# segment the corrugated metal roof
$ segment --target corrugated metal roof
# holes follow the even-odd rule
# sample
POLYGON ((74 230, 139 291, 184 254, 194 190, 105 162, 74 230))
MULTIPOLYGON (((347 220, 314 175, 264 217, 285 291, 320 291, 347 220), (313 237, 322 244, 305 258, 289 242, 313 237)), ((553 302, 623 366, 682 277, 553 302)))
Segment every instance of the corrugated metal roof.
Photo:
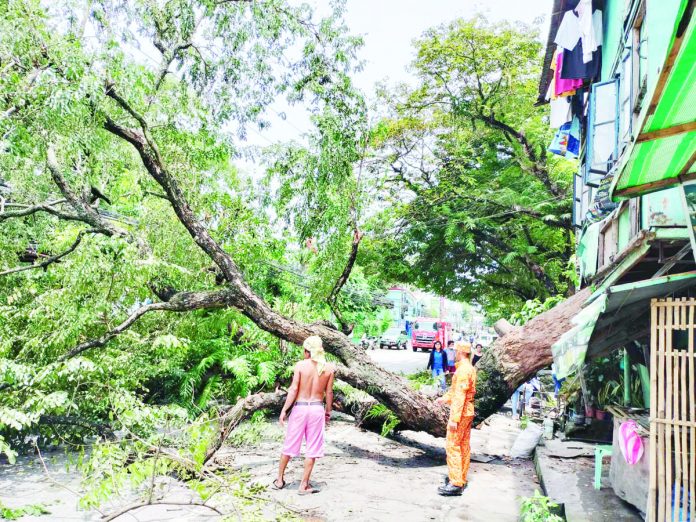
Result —
POLYGON ((598 290, 588 298, 583 308, 571 321, 573 325, 552 347, 557 377, 564 378, 578 370, 587 358, 599 355, 618 346, 622 346, 634 340, 650 322, 644 325, 635 324, 636 320, 649 311, 650 299, 668 296, 696 286, 696 272, 687 272, 680 274, 670 275, 624 284, 598 290))

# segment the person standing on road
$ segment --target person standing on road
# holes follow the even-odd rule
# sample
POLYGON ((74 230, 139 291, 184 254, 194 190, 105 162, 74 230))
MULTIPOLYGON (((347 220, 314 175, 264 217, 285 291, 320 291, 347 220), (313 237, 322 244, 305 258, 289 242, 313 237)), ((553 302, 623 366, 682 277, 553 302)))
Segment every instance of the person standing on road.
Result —
POLYGON ((456 370, 455 362, 456 354, 454 347, 455 343, 452 339, 447 344, 446 353, 448 365, 447 370, 448 373, 453 374, 456 370))
POLYGON ((472 363, 475 366, 479 360, 483 357, 483 347, 481 343, 476 344, 473 354, 472 363))
POLYGON ((441 390, 445 392, 446 388, 445 373, 448 367, 448 360, 446 352, 442 348, 442 344, 440 341, 436 341, 432 352, 431 352, 428 364, 427 369, 432 371, 432 375, 433 379, 439 379, 441 390))
POLYGON ((477 373, 470 360, 471 345, 460 341, 455 346, 457 367, 450 390, 442 397, 437 399, 437 404, 450 404, 450 412, 446 440, 446 450, 448 474, 444 485, 438 488, 438 493, 443 496, 460 496, 467 485, 467 476, 470 464, 470 438, 474 415, 474 398, 476 391, 477 373))
POLYGON ((287 398, 281 412, 279 422, 283 427, 288 410, 292 407, 279 465, 278 475, 273 484, 274 489, 283 489, 286 485, 284 473, 291 458, 299 456, 303 438, 306 440, 304 472, 299 488, 299 495, 319 492, 309 482, 316 459, 324 456, 324 432, 326 423, 329 419, 333 401, 333 387, 335 368, 333 364, 327 363, 321 337, 311 336, 304 341, 304 360, 295 363, 292 383, 288 391, 287 398))

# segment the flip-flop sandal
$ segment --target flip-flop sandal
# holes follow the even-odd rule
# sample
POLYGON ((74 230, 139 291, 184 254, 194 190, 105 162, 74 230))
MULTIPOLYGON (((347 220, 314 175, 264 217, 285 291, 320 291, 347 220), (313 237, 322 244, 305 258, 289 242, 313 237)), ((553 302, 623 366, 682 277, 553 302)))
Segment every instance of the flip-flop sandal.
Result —
POLYGON ((273 489, 280 490, 281 490, 286 487, 286 483, 283 479, 280 486, 279 487, 277 483, 278 481, 277 479, 273 481, 272 485, 273 489))
POLYGON ((302 496, 306 495, 315 494, 320 492, 320 490, 316 489, 312 487, 312 488, 305 490, 298 490, 298 495, 302 496))

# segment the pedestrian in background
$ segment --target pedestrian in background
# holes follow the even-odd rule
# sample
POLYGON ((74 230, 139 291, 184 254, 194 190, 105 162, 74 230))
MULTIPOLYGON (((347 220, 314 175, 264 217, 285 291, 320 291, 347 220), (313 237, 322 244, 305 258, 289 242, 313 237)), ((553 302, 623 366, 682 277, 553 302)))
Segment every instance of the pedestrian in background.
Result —
POLYGON ((433 379, 439 379, 442 392, 446 390, 445 372, 448 367, 448 360, 446 352, 442 348, 442 343, 439 341, 435 341, 433 352, 431 352, 428 364, 427 369, 431 370, 433 379))
POLYGON ((472 364, 473 365, 475 366, 480 359, 482 358, 483 354, 483 348, 482 344, 478 343, 475 348, 473 353, 472 364))
POLYGON ((447 347, 445 351, 447 356, 448 365, 447 370, 448 373, 452 374, 456 371, 455 360, 455 356, 456 352, 454 347, 456 343, 452 340, 447 342, 447 347))

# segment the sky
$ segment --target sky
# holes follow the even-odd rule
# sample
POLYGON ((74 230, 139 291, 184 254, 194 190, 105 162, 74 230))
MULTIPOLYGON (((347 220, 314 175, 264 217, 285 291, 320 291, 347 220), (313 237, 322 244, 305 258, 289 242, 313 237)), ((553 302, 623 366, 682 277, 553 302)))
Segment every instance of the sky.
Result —
MULTIPOLYGON (((356 73, 354 78, 357 86, 370 98, 376 83, 383 81, 390 83, 409 82, 413 80, 408 67, 414 56, 413 41, 422 35, 428 28, 449 22, 459 17, 470 18, 480 13, 491 21, 520 21, 531 24, 541 19, 541 38, 546 39, 553 0, 347 0, 346 22, 351 32, 364 37, 364 46, 359 55, 365 64, 363 70, 356 73)), ((272 109, 278 114, 285 114, 287 118, 271 117, 271 126, 262 132, 252 128, 247 140, 249 145, 266 146, 275 142, 296 139, 309 128, 308 118, 301 107, 290 107, 279 101, 272 109)), ((311 4, 319 15, 326 12, 329 0, 296 0, 311 4)))

